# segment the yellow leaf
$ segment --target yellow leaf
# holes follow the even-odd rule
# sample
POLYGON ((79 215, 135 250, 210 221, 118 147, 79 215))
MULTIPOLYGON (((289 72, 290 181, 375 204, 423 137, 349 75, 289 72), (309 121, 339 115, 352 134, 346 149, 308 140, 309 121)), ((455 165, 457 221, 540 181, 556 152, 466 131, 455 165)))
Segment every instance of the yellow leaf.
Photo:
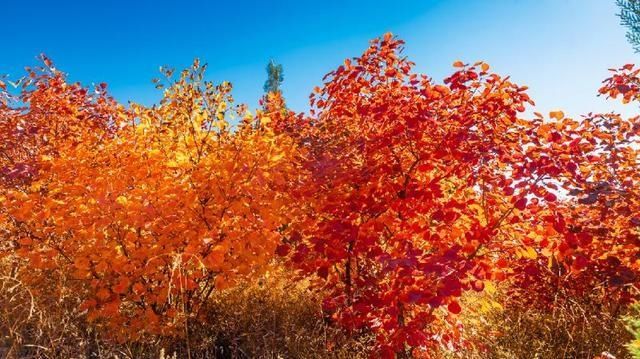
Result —
POLYGON ((123 206, 126 206, 128 203, 128 199, 124 196, 120 195, 122 196, 117 197, 116 202, 117 203, 123 206))
POLYGON ((550 257, 554 254, 553 253, 550 249, 545 247, 541 250, 541 254, 546 257, 550 257))
POLYGON ((280 154, 275 155, 271 157, 271 161, 278 161, 284 157, 284 153, 280 153, 280 154))
POLYGON ((260 123, 263 125, 265 125, 271 122, 271 121, 270 117, 266 116, 264 116, 260 118, 260 123))
POLYGON ((189 161, 189 156, 184 153, 180 152, 179 151, 176 155, 176 162, 179 164, 183 164, 189 161))
POLYGON ((485 281, 484 284, 484 291, 489 294, 491 295, 496 293, 496 288, 492 281, 485 281))
POLYGON ((495 301, 491 301, 492 303, 492 305, 495 309, 502 310, 504 309, 502 305, 499 302, 495 301))
POLYGON ((145 132, 145 128, 146 129, 149 127, 147 123, 141 123, 136 126, 135 130, 137 134, 141 134, 145 132))
POLYGON ((162 154, 160 153, 162 152, 158 149, 155 148, 148 151, 149 155, 154 156, 162 154))
POLYGON ((465 66, 463 62, 459 60, 453 63, 453 67, 460 68, 464 67, 465 66))
POLYGON ((536 259, 538 255, 534 248, 528 246, 524 248, 520 253, 523 258, 530 259, 536 259))

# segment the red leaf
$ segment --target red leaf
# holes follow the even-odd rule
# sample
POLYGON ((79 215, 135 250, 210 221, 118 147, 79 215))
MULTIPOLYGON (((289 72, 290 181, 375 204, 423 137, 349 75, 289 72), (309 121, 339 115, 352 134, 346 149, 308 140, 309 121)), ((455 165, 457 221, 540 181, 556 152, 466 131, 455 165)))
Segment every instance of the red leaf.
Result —
POLYGON ((477 280, 472 283, 472 285, 473 289, 478 292, 479 292, 483 291, 484 287, 484 282, 479 280, 477 280))
POLYGON ((523 210, 526 208, 527 203, 527 199, 526 198, 522 198, 517 201, 516 201, 514 205, 516 209, 523 210))
POLYGON ((461 311, 461 307, 457 301, 451 301, 453 302, 449 303, 447 307, 448 311, 454 314, 459 314, 461 311))
POLYGON ((280 256, 286 256, 290 251, 290 246, 286 244, 280 244, 276 249, 276 254, 280 256))
POLYGON ((317 273, 318 276, 324 279, 327 279, 328 275, 328 267, 326 266, 320 266, 322 267, 318 268, 317 273))
POLYGON ((513 195, 514 191, 513 187, 507 186, 503 188, 505 195, 509 196, 513 195))

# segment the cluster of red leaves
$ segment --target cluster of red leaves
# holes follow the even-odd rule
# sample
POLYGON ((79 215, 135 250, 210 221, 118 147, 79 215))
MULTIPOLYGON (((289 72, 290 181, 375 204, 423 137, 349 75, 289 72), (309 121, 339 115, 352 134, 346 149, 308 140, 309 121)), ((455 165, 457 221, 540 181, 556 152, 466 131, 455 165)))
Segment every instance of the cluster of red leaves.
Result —
MULTIPOLYGON (((318 278, 317 285, 329 291, 323 308, 350 331, 372 331, 377 335, 380 353, 390 357, 405 350, 458 341, 454 316, 462 311, 458 299, 465 290, 482 291, 486 281, 512 280, 515 303, 530 305, 552 305, 557 293, 552 287, 559 285, 579 298, 597 291, 602 299, 630 300, 631 287, 637 283, 638 197, 638 118, 625 120, 615 115, 592 115, 578 122, 564 117, 562 112, 552 112, 548 120, 538 117, 527 121, 517 116, 531 103, 523 88, 491 72, 486 64, 453 63, 458 70, 439 86, 425 76, 410 72, 413 64, 401 55, 402 42, 388 35, 375 41, 360 58, 345 61, 310 98, 315 107, 308 117, 293 116, 283 128, 307 150, 303 169, 308 173, 297 194, 304 205, 301 216, 291 225, 281 250, 297 268, 318 278), (447 308, 450 331, 435 324, 437 308, 447 308)), ((628 71, 609 80, 601 92, 615 96, 617 91, 624 92, 626 99, 635 94, 637 72, 628 71)))
MULTIPOLYGON (((526 106, 533 105, 524 88, 490 71, 488 64, 454 62, 455 72, 440 84, 412 70, 413 64, 402 55, 403 42, 390 35, 374 40, 361 57, 349 60, 326 77, 324 85, 313 91, 310 114, 296 114, 287 109, 279 94, 269 94, 256 117, 245 115, 235 130, 229 123, 231 101, 229 84, 216 86, 203 80, 204 67, 196 63, 166 90, 160 106, 124 108, 107 96, 103 85, 91 92, 76 84, 67 84, 63 75, 51 68, 31 71, 16 106, 0 82, 0 224, 2 253, 15 262, 25 283, 54 273, 71 278, 90 320, 102 320, 125 339, 144 332, 174 333, 213 292, 263 270, 276 253, 327 296, 322 306, 328 318, 352 333, 374 333, 377 339, 376 352, 386 358, 459 342, 460 297, 467 291, 483 291, 488 282, 509 281, 514 304, 528 306, 554 306, 560 290, 568 297, 596 296, 604 304, 627 305, 638 283, 638 246, 640 223, 639 118, 624 119, 614 114, 590 115, 578 121, 558 112, 523 120, 526 106)), ((630 101, 638 100, 640 71, 627 64, 606 81, 600 93, 630 101)))
MULTIPOLYGON (((590 114, 577 121, 566 117, 560 112, 552 113, 553 119, 539 125, 540 152, 553 159, 555 183, 564 191, 563 200, 554 204, 546 216, 532 216, 531 221, 536 224, 537 232, 532 235, 538 239, 539 250, 545 255, 535 260, 523 260, 515 266, 517 282, 515 293, 526 299, 523 303, 540 305, 547 308, 572 297, 593 298, 602 306, 617 312, 635 298, 639 278, 640 234, 640 119, 636 117, 626 119, 616 114, 590 114), (531 296, 532 291, 539 295, 531 296)), ((605 80, 600 92, 612 98, 622 97, 624 103, 638 100, 639 71, 630 64, 613 71, 613 76, 605 80)))
POLYGON ((325 310, 350 330, 371 329, 378 335, 379 351, 388 354, 404 351, 405 346, 418 347, 430 345, 435 341, 451 342, 455 333, 434 332, 429 324, 435 320, 434 310, 443 306, 454 315, 462 311, 458 299, 464 290, 482 290, 485 281, 504 277, 504 271, 495 264, 495 253, 510 245, 517 246, 517 226, 527 205, 527 197, 543 176, 536 176, 543 164, 526 152, 534 124, 516 118, 530 100, 523 88, 489 71, 484 62, 468 66, 458 63, 459 70, 445 80, 445 85, 434 84, 427 76, 411 73, 412 63, 400 56, 402 42, 389 36, 375 41, 362 57, 349 61, 330 74, 327 82, 310 100, 316 107, 307 121, 295 128, 295 134, 309 149, 304 168, 310 173, 299 194, 306 205, 305 216, 293 225, 286 245, 292 247, 291 259, 299 268, 317 275, 331 294, 325 302, 325 310))

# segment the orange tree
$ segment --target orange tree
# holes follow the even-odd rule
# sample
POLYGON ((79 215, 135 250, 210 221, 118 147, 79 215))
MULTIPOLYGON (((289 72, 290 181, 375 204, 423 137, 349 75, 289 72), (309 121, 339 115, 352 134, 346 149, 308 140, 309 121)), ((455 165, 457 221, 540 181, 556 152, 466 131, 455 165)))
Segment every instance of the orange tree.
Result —
POLYGON ((361 57, 348 61, 328 75, 326 83, 311 96, 311 116, 281 116, 279 129, 295 138, 305 148, 307 180, 295 194, 302 202, 301 214, 288 229, 287 236, 278 251, 305 273, 312 274, 317 285, 329 291, 324 307, 328 315, 351 331, 372 331, 377 336, 378 352, 386 356, 407 354, 410 349, 452 342, 457 338, 455 316, 462 310, 458 300, 464 290, 483 290, 484 280, 505 278, 507 261, 499 260, 500 253, 515 251, 530 257, 534 249, 521 242, 528 230, 529 207, 536 208, 557 199, 547 185, 555 171, 549 161, 529 149, 535 144, 537 122, 519 119, 518 115, 531 101, 521 86, 490 72, 487 64, 479 63, 470 66, 459 62, 453 64, 458 70, 439 85, 426 76, 410 72, 413 64, 401 55, 402 42, 389 35, 376 39, 361 57), (444 308, 451 328, 443 333, 433 326, 440 308, 444 308))
POLYGON ((200 306, 214 290, 227 287, 238 279, 263 270, 277 244, 279 226, 285 221, 286 185, 291 168, 289 157, 295 153, 289 139, 273 134, 267 117, 251 117, 243 108, 233 109, 229 84, 214 85, 203 80, 204 68, 196 62, 165 90, 164 97, 158 106, 151 108, 134 105, 128 110, 116 105, 104 94, 104 86, 99 86, 95 96, 78 85, 68 85, 61 73, 52 68, 32 76, 32 84, 25 85, 20 102, 12 107, 9 94, 5 93, 2 128, 3 179, 0 194, 4 253, 10 255, 21 281, 31 283, 54 275, 70 279, 82 300, 81 308, 88 310, 88 318, 107 325, 119 339, 135 339, 140 333, 173 333, 198 314, 200 306), (235 130, 228 119, 240 116, 235 130))

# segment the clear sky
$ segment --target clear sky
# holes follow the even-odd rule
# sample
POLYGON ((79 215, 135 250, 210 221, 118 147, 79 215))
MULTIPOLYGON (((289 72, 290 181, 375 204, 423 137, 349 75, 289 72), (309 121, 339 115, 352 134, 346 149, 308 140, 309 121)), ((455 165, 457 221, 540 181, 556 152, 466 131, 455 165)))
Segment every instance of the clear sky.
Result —
POLYGON ((107 82, 116 99, 151 104, 159 99, 160 93, 151 83, 161 65, 179 68, 186 66, 196 57, 209 64, 209 80, 233 82, 235 98, 256 108, 265 78, 265 66, 271 57, 284 66, 285 79, 283 90, 290 108, 305 111, 309 92, 315 85, 319 85, 324 74, 341 64, 343 59, 359 55, 367 46, 370 39, 390 31, 407 41, 406 53, 417 65, 417 70, 440 81, 452 71, 451 63, 456 60, 468 62, 483 60, 492 65, 492 69, 528 87, 541 112, 560 109, 574 116, 591 111, 619 110, 626 114, 630 111, 595 97, 600 81, 608 75, 607 68, 640 61, 624 37, 625 29, 620 27, 615 0, 373 0, 277 1, 273 0, 197 1, 139 0, 61 1, 1 0, 3 42, 0 48, 0 73, 8 73, 13 78, 21 76, 23 67, 36 64, 36 56, 43 51, 54 60, 58 68, 70 74, 70 79, 86 84, 107 82))

